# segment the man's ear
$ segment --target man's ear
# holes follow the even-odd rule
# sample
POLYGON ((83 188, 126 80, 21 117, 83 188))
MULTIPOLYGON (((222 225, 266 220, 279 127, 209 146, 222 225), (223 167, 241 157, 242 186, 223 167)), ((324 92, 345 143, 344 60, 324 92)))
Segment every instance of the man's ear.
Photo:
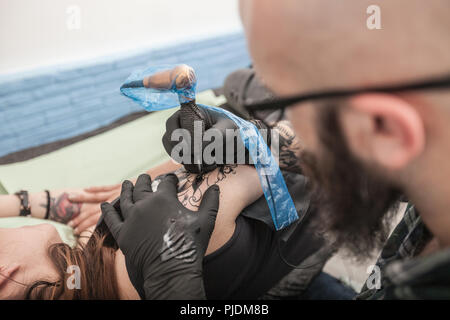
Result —
POLYGON ((422 120, 418 112, 410 103, 395 95, 373 93, 360 95, 349 99, 348 106, 341 115, 341 123, 342 129, 352 153, 361 159, 390 170, 402 169, 424 150, 425 142, 425 132, 422 120))

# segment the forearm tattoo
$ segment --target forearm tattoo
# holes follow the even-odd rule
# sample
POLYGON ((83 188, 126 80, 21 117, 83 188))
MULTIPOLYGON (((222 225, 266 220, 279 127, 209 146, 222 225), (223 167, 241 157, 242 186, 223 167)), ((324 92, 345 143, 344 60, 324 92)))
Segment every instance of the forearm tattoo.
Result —
POLYGON ((178 177, 179 181, 178 192, 178 197, 181 203, 185 206, 189 205, 195 207, 199 207, 203 197, 204 191, 199 187, 202 183, 206 184, 205 192, 210 186, 217 184, 219 182, 224 180, 228 175, 232 174, 236 174, 236 170, 237 164, 232 165, 225 165, 218 168, 217 175, 211 172, 210 173, 202 174, 195 175, 188 172, 183 168, 179 169, 175 173, 178 177))
POLYGON ((285 120, 283 120, 277 123, 276 123, 273 129, 278 130, 279 134, 279 162, 280 168, 289 171, 298 173, 302 172, 299 159, 302 148, 301 144, 289 122, 285 120))
MULTIPOLYGON (((50 206, 49 215, 48 219, 51 220, 62 223, 66 223, 80 214, 82 203, 72 203, 69 199, 69 194, 65 192, 56 197, 50 197, 50 206)), ((40 206, 46 208, 48 204, 40 204, 40 206)))

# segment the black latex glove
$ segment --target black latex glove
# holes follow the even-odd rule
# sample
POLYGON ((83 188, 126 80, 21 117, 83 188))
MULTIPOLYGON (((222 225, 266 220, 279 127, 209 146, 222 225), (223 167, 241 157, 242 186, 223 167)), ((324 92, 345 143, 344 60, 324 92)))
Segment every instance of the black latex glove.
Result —
POLYGON ((199 210, 195 212, 187 209, 177 200, 177 187, 178 179, 175 175, 170 174, 163 178, 156 191, 152 192, 150 176, 144 174, 138 177, 135 187, 129 180, 123 183, 120 198, 120 208, 123 218, 109 202, 101 205, 104 220, 119 247, 125 256, 126 266, 131 282, 143 299, 205 299, 202 272, 203 259, 214 227, 219 204, 219 188, 215 185, 210 187, 205 193, 199 210))
MULTIPOLYGON (((201 166, 191 165, 193 158, 191 158, 191 164, 182 163, 189 172, 198 173, 202 172, 203 173, 211 171, 223 164, 248 164, 250 161, 248 151, 243 145, 238 131, 234 138, 235 139, 226 139, 226 129, 239 130, 237 125, 225 115, 216 111, 208 109, 198 106, 204 117, 208 122, 212 124, 211 128, 206 128, 204 135, 207 134, 211 130, 218 130, 223 138, 222 144, 223 150, 222 161, 209 164, 202 160, 201 166), (245 150, 245 159, 244 163, 238 163, 238 159, 237 152, 240 150, 245 150), (233 155, 227 157, 226 150, 232 150, 233 155)), ((172 156, 172 150, 180 141, 172 141, 171 137, 174 130, 182 128, 180 122, 181 113, 178 109, 166 122, 166 131, 162 139, 164 147, 169 156, 172 156)), ((255 120, 250 121, 259 129, 269 129, 261 121, 255 120)), ((203 151, 212 141, 202 141, 201 151, 203 151)), ((263 135, 264 139, 267 136, 267 142, 270 147, 270 130, 268 135, 263 135)), ((195 142, 192 140, 191 145, 195 142)))

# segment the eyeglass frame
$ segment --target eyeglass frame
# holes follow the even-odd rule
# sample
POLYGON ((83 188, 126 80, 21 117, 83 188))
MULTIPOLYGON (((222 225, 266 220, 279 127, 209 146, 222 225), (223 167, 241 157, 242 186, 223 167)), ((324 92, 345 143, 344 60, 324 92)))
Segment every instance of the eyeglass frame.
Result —
MULTIPOLYGON (((292 107, 295 104, 311 101, 322 100, 333 98, 344 98, 366 93, 396 93, 419 90, 440 90, 450 88, 450 74, 447 75, 431 78, 427 80, 421 80, 399 85, 390 85, 361 88, 351 89, 336 89, 324 91, 319 91, 294 95, 286 97, 270 99, 262 102, 252 103, 251 99, 247 99, 244 104, 244 109, 248 112, 251 117, 255 118, 255 111, 272 110, 281 110, 277 122, 283 118, 286 108, 292 107)), ((261 119, 260 119, 263 123, 270 126, 261 119)))

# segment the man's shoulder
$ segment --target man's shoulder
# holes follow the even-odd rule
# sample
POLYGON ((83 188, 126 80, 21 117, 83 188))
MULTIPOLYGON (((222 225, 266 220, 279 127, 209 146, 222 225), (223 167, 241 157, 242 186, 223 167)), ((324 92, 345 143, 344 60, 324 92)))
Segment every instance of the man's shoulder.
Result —
POLYGON ((396 261, 402 261, 407 258, 413 256, 416 249, 424 227, 421 221, 420 216, 412 203, 407 203, 406 209, 401 220, 396 226, 387 240, 373 269, 373 273, 369 276, 368 280, 357 297, 357 299, 384 299, 386 294, 386 288, 391 285, 390 279, 386 275, 385 270, 387 266, 396 261), (371 285, 373 281, 373 286, 371 285))
MULTIPOLYGON (((448 271, 450 268, 450 249, 444 250, 425 256, 418 256, 426 243, 432 238, 432 235, 423 223, 419 213, 412 204, 408 203, 405 213, 402 219, 398 224, 387 241, 377 262, 376 269, 379 273, 380 286, 377 288, 370 288, 366 283, 357 299, 450 299, 450 274, 448 271)), ((374 277, 373 273, 370 277, 374 277)))

